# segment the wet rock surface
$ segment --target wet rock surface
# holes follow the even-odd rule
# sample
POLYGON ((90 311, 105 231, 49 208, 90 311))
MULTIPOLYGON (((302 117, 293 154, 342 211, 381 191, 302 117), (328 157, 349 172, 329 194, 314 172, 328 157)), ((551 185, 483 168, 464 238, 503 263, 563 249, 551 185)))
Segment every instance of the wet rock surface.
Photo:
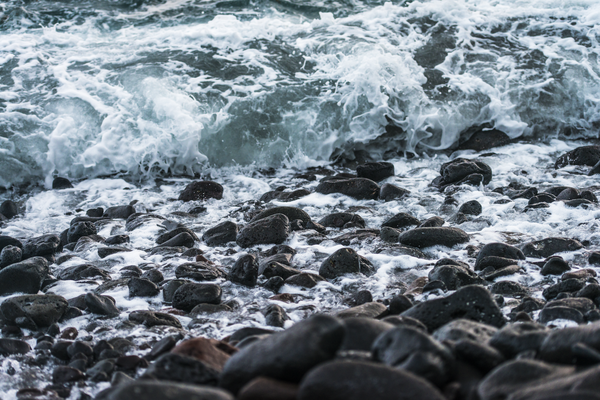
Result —
POLYGON ((589 151, 544 153, 535 165, 525 164, 500 146, 491 154, 458 153, 459 157, 440 155, 424 167, 420 159, 362 163, 354 170, 328 166, 295 176, 255 171, 253 176, 191 182, 173 181, 149 188, 132 185, 101 199, 77 186, 61 191, 25 206, 21 198, 7 204, 0 235, 0 356, 0 388, 19 388, 15 398, 88 398, 316 399, 526 399, 583 398, 596 391, 600 353, 600 287, 597 282, 600 262, 596 221, 598 188, 590 175, 589 151), (70 206, 49 217, 39 207, 44 201, 64 201, 70 206), (548 165, 549 173, 536 173, 548 165))

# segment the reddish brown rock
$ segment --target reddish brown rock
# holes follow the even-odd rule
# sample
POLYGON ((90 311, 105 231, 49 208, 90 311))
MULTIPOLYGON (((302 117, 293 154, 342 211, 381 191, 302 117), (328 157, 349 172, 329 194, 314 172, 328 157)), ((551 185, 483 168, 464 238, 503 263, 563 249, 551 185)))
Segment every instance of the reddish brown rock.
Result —
POLYGON ((213 339, 209 339, 202 337, 187 340, 176 346, 171 352, 179 355, 191 357, 200 360, 208 366, 218 371, 222 370, 224 365, 231 355, 235 353, 237 349, 226 343, 213 339))

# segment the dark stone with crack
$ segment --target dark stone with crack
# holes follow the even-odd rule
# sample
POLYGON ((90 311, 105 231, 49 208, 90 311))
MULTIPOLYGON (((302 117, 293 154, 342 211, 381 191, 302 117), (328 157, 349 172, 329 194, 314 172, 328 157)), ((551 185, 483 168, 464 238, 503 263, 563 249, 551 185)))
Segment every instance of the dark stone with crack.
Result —
POLYGON ((129 320, 135 323, 142 324, 148 327, 157 326, 172 326, 178 328, 182 328, 182 326, 178 319, 175 316, 165 313, 143 310, 134 311, 129 314, 129 320))
POLYGON ((284 331, 276 333, 243 348, 229 359, 225 365, 221 375, 219 385, 232 393, 237 394, 243 386, 259 375, 290 382, 299 382, 306 373, 314 367, 326 361, 333 359, 344 338, 344 326, 339 320, 333 317, 324 315, 317 315, 294 325, 290 328, 284 331))
POLYGON ((437 178, 431 183, 435 186, 442 188, 452 184, 456 185, 465 184, 478 185, 482 183, 486 185, 492 180, 492 170, 488 165, 480 161, 458 158, 442 165, 440 169, 440 177, 437 178))
POLYGON ((172 302, 174 307, 189 312, 196 306, 201 303, 220 304, 222 292, 220 286, 213 284, 208 284, 186 283, 177 289, 173 295, 172 302))
POLYGON ((438 342, 426 333, 418 329, 405 326, 398 326, 382 334, 374 343, 372 347, 373 359, 393 367, 406 370, 427 380, 438 387, 442 387, 450 378, 454 361, 453 356, 449 349, 438 342))
POLYGON ((416 305, 401 314, 404 316, 408 316, 419 320, 425 324, 431 332, 451 321, 460 318, 465 318, 499 327, 503 326, 506 322, 501 311, 488 290, 480 286, 473 285, 463 287, 447 297, 430 300, 424 302, 416 305))
POLYGON ((47 327, 59 321, 69 305, 66 299, 61 296, 52 294, 42 295, 32 294, 12 297, 5 300, 0 306, 4 320, 13 323, 19 318, 27 318, 33 321, 39 327, 47 327))

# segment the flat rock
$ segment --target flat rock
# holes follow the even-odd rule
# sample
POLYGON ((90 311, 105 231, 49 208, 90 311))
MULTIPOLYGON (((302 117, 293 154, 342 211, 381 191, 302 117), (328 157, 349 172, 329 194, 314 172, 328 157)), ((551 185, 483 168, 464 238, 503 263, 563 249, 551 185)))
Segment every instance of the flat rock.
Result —
POLYGON ((199 200, 206 200, 212 198, 219 200, 223 198, 223 187, 218 183, 211 181, 197 181, 191 183, 187 185, 185 189, 180 193, 179 200, 186 202, 190 201, 199 200))
POLYGON ((104 211, 102 216, 106 218, 115 219, 127 219, 131 215, 135 213, 134 207, 130 205, 124 205, 122 206, 116 206, 110 207, 105 210, 104 211))
POLYGON ((41 287, 42 283, 49 273, 48 262, 44 257, 34 257, 11 265, 0 270, 0 296, 4 296, 9 294, 21 292, 22 293, 37 294, 41 287))
POLYGON ((157 326, 172 326, 178 328, 182 328, 180 321, 174 316, 166 313, 144 310, 140 310, 138 311, 134 311, 129 314, 129 320, 133 322, 138 324, 142 324, 148 327, 157 326))
POLYGON ((416 305, 401 314, 403 315, 414 318, 424 323, 431 332, 453 320, 459 318, 464 318, 488 324, 497 327, 503 326, 506 322, 499 307, 493 299, 490 292, 486 288, 479 286, 474 285, 461 288, 454 293, 444 298, 440 298, 426 301, 416 305))
POLYGON ((284 281, 286 284, 308 288, 312 288, 320 282, 326 281, 324 277, 313 273, 303 272, 296 275, 291 276, 284 281))
POLYGON ((482 323, 466 319, 456 319, 449 322, 433 332, 433 337, 440 342, 447 341, 454 341, 454 342, 465 339, 471 340, 482 343, 486 343, 498 330, 497 327, 482 323))
POLYGON ((463 243, 468 242, 470 238, 468 234, 459 228, 447 227, 430 227, 426 228, 416 228, 403 233, 399 238, 399 242, 402 244, 414 247, 421 248, 439 245, 450 247, 463 243))
POLYGON ((367 399, 390 400, 412 400, 416 399, 445 400, 444 396, 427 381, 409 372, 375 363, 358 361, 332 361, 320 365, 309 372, 301 382, 297 399, 302 400, 324 399, 331 400, 362 400, 367 399))
POLYGON ((209 264, 205 262, 195 262, 191 263, 185 263, 178 266, 175 270, 175 274, 177 278, 182 279, 186 278, 193 279, 199 281, 207 281, 214 280, 220 278, 225 277, 226 273, 216 266, 209 264))
POLYGON ((8 356, 18 354, 24 354, 30 351, 31 349, 30 345, 26 342, 21 340, 16 339, 4 338, 0 338, 0 355, 4 356, 8 356))
POLYGON ((359 200, 378 199, 380 189, 378 184, 370 179, 362 178, 351 178, 349 179, 329 179, 320 182, 315 191, 319 193, 326 194, 340 193, 359 200))
POLYGON ((274 214, 250 223, 243 228, 239 233, 237 237, 236 242, 239 246, 245 248, 260 244, 281 244, 286 240, 290 230, 290 225, 288 217, 282 214, 274 214))
POLYGON ((282 214, 286 216, 289 221, 298 220, 298 219, 306 223, 310 222, 311 220, 310 216, 306 212, 299 208, 295 207, 280 206, 278 207, 273 207, 262 211, 252 218, 251 223, 271 216, 277 214, 282 214))
POLYGON ((84 265, 79 265, 65 268, 60 270, 57 277, 61 280, 72 280, 74 281, 92 279, 97 278, 109 280, 112 278, 109 273, 93 265, 87 264, 82 264, 84 265))
POLYGON ((524 244, 521 249, 526 257, 543 258, 549 257, 556 253, 579 250, 584 246, 578 241, 574 239, 559 237, 555 237, 553 238, 547 238, 540 240, 534 241, 524 244))
POLYGON ((156 284, 147 279, 137 278, 132 278, 128 281, 129 295, 131 297, 150 297, 157 296, 160 292, 160 290, 156 284))
POLYGON ((220 378, 220 386, 225 389, 235 394, 246 384, 256 377, 261 376, 291 382, 299 382, 306 373, 314 367, 334 357, 343 340, 344 334, 344 325, 334 317, 318 315, 299 322, 285 331, 273 334, 244 348, 230 358, 224 368, 220 378))

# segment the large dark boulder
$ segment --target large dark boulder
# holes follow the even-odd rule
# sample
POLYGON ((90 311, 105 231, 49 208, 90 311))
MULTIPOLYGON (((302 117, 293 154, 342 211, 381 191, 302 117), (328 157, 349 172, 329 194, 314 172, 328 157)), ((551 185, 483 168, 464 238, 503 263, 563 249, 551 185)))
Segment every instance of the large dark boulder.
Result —
POLYGON ((523 245, 521 249, 526 257, 544 258, 549 257, 554 254, 562 252, 573 251, 583 248, 583 245, 578 240, 560 237, 552 237, 530 242, 523 245))
POLYGON ((562 155, 556 160, 555 165, 556 169, 562 168, 568 165, 578 165, 593 166, 600 161, 600 146, 593 145, 589 146, 585 146, 579 147, 566 153, 562 155))
POLYGON ((244 227, 239 233, 237 237, 236 242, 239 246, 244 248, 253 246, 259 244, 280 244, 285 241, 290 231, 290 226, 288 217, 283 214, 275 214, 252 222, 244 227))
POLYGON ((68 230, 67 235, 67 243, 73 243, 78 241, 82 237, 97 234, 97 229, 93 222, 85 221, 80 221, 71 224, 68 230))
POLYGON ((238 226, 233 222, 229 221, 225 221, 207 230, 202 237, 202 238, 208 246, 218 246, 223 245, 230 242, 235 241, 238 233, 238 226))
POLYGON ((216 304, 220 304, 222 292, 220 286, 213 284, 208 284, 186 283, 177 289, 174 294, 172 300, 173 307, 189 312, 196 306, 201 303, 216 304))
POLYGON ((188 184, 186 187, 180 194, 179 199, 185 202, 196 200, 206 200, 212 198, 214 198, 218 200, 222 199, 223 193, 223 187, 219 184, 215 182, 211 181, 198 181, 188 184))
POLYGON ((425 380, 409 372, 375 363, 359 361, 332 361, 320 365, 309 372, 301 382, 297 397, 298 400, 313 400, 317 399, 338 400, 363 400, 367 399, 388 400, 412 400, 416 399, 439 400, 445 400, 444 396, 429 383, 425 380))
POLYGON ((264 376, 288 382, 299 382, 306 373, 314 367, 333 358, 341 344, 344 337, 344 325, 334 317, 323 315, 318 315, 298 323, 285 331, 273 334, 244 347, 227 361, 220 377, 220 386, 236 395, 246 383, 259 376, 264 376))
POLYGON ((301 209, 296 207, 281 206, 267 209, 262 211, 252 218, 251 223, 271 216, 277 214, 282 214, 286 216, 290 220, 288 221, 300 220, 305 224, 311 221, 310 216, 306 212, 301 209))
POLYGON ((14 217, 18 215, 18 208, 16 204, 16 203, 11 200, 7 200, 0 204, 0 214, 4 216, 8 219, 12 219, 14 217))
POLYGON ((25 259, 36 256, 45 256, 52 255, 56 253, 61 250, 61 241, 59 236, 52 234, 43 235, 23 241, 22 255, 23 259, 25 259))
POLYGON ((416 328, 401 325, 384 333, 376 339, 372 347, 373 358, 387 365, 406 370, 422 377, 439 387, 443 386, 451 376, 454 360, 451 351, 426 333, 416 328))
POLYGON ((458 148, 460 150, 464 150, 471 149, 469 150, 481 151, 496 147, 502 146, 510 143, 510 137, 505 133, 497 129, 493 129, 485 130, 485 128, 480 128, 474 133, 468 139, 460 144, 458 148))
POLYGON ((134 207, 130 205, 125 205, 123 206, 118 206, 110 207, 105 210, 104 211, 102 216, 106 218, 115 219, 127 219, 131 215, 135 213, 134 207))
POLYGON ((17 318, 27 318, 33 321, 39 327, 47 327, 59 321, 68 307, 69 306, 67 300, 61 296, 52 294, 44 295, 37 295, 25 295, 12 297, 5 300, 0 306, 4 319, 13 324, 17 318))
POLYGON ((338 179, 330 179, 332 178, 321 181, 315 190, 319 193, 325 194, 340 193, 359 200, 374 199, 378 198, 380 189, 378 184, 370 179, 362 178, 338 179))
POLYGON ((395 170, 393 164, 388 162, 369 162, 364 164, 357 166, 356 171, 358 177, 362 178, 366 178, 376 182, 378 182, 387 178, 395 175, 395 170))
POLYGON ((44 257, 33 257, 31 258, 8 266, 0 271, 0 296, 21 292, 29 294, 37 294, 41 287, 42 283, 49 273, 48 262, 44 257))
POLYGON ((431 332, 451 321, 460 318, 464 318, 488 324, 497 327, 503 326, 506 322, 500 309, 492 297, 490 292, 482 286, 473 285, 463 287, 447 297, 430 300, 420 303, 402 313, 402 315, 414 318, 424 323, 431 332))
POLYGON ((366 275, 370 275, 375 272, 373 265, 365 257, 361 256, 354 250, 350 248, 343 248, 338 250, 326 259, 323 262, 319 270, 319 274, 326 279, 333 279, 348 273, 362 273, 366 275))
POLYGON ((259 266, 257 256, 250 254, 245 254, 239 258, 231 269, 228 275, 228 279, 232 282, 251 287, 256 286, 259 272, 259 266))
POLYGON ((433 185, 442 188, 452 184, 465 184, 478 185, 482 183, 485 185, 491 181, 492 177, 492 170, 488 165, 480 161, 458 158, 443 164, 440 169, 440 176, 433 181, 433 185))
POLYGON ((469 235, 461 229, 452 227, 426 227, 424 228, 416 228, 402 233, 399 237, 399 242, 404 245, 421 248, 439 245, 450 247, 463 243, 468 242, 470 239, 469 235))

